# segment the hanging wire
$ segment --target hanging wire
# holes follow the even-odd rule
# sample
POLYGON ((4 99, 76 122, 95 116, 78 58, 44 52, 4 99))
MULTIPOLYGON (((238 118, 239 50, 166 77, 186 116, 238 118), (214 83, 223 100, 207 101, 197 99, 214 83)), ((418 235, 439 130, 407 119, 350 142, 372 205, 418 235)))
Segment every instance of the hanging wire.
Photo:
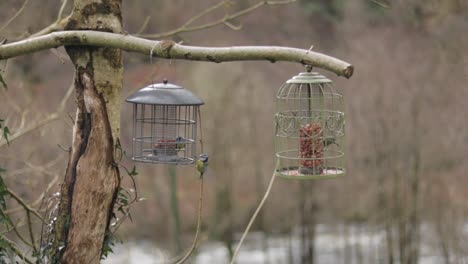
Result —
POLYGON ((199 141, 200 143, 201 153, 204 153, 203 142, 203 134, 201 114, 200 108, 198 108, 198 117, 200 133, 200 137, 199 141))
POLYGON ((190 248, 187 252, 181 259, 176 262, 176 264, 180 264, 186 261, 195 251, 198 245, 198 241, 201 228, 202 216, 203 196, 203 190, 204 184, 203 177, 200 177, 199 204, 198 209, 197 224, 196 231, 194 239, 190 248))

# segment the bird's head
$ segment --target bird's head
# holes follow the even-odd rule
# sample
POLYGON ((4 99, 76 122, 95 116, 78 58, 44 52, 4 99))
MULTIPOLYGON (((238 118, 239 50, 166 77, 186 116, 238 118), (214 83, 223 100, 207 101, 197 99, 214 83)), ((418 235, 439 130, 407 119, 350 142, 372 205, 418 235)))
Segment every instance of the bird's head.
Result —
POLYGON ((179 143, 183 142, 185 140, 180 136, 176 138, 176 142, 179 143))
POLYGON ((206 154, 200 154, 199 156, 199 160, 203 162, 208 162, 208 160, 209 156, 206 154))

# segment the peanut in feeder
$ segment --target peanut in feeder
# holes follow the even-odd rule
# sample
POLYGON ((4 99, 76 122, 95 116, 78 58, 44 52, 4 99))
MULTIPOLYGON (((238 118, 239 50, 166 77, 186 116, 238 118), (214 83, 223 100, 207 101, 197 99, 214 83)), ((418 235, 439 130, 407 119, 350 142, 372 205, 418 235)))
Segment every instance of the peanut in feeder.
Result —
POLYGON ((279 90, 277 94, 276 135, 275 142, 277 161, 276 175, 282 177, 290 179, 316 179, 331 178, 345 174, 344 161, 344 124, 343 99, 342 95, 336 92, 331 80, 317 73, 311 72, 312 67, 307 66, 307 72, 303 72, 287 81, 279 90))
POLYGON ((200 111, 199 107, 205 103, 188 90, 176 85, 170 84, 165 79, 163 83, 153 84, 141 89, 135 93, 128 97, 126 101, 133 104, 132 154, 132 159, 136 161, 150 163, 181 164, 192 164, 196 159, 196 154, 197 126, 199 123, 200 111))

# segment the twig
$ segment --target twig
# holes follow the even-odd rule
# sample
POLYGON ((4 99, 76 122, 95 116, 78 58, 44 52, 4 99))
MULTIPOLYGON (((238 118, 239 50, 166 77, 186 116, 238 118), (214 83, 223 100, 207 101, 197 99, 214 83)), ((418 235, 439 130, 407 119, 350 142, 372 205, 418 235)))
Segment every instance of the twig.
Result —
POLYGON ((202 215, 203 195, 203 177, 200 177, 200 188, 198 212, 198 217, 197 222, 196 231, 194 239, 190 248, 187 252, 176 264, 180 264, 186 261, 193 253, 196 250, 198 242, 199 234, 201 229, 202 215))
MULTIPOLYGON (((28 230, 30 235, 31 242, 33 250, 35 253, 39 251, 38 250, 36 246, 35 241, 33 229, 32 224, 30 212, 28 209, 26 212, 28 226, 28 230)), ((44 225, 44 222, 43 223, 44 225)))
MULTIPOLYGON (((58 174, 54 176, 54 178, 50 182, 46 188, 46 189, 35 201, 30 204, 31 207, 33 207, 39 204, 42 200, 46 193, 48 193, 58 180, 59 179, 59 175, 58 174)), ((6 211, 5 212, 10 214, 15 213, 23 209, 23 207, 21 206, 19 207, 13 208, 6 211)))
POLYGON ((276 177, 274 171, 266 191, 261 201, 256 210, 252 216, 235 250, 233 254, 233 256, 230 263, 234 264, 241 247, 245 238, 249 231, 257 216, 264 204, 269 195, 276 177))
POLYGON ((59 21, 53 23, 39 31, 35 33, 28 36, 28 38, 32 38, 45 35, 50 33, 58 31, 63 30, 65 26, 68 22, 69 21, 71 16, 67 16, 59 21))
POLYGON ((199 200, 197 216, 197 223, 195 235, 190 248, 189 249, 182 257, 176 257, 169 260, 162 262, 165 264, 180 264, 184 262, 193 254, 197 247, 198 243, 199 236, 201 229, 202 216, 203 196, 204 189, 203 187, 204 183, 203 178, 202 176, 200 179, 199 200))
POLYGON ((4 241, 5 240, 8 243, 10 247, 17 256, 24 261, 29 264, 34 264, 34 262, 25 256, 23 254, 21 250, 19 250, 17 245, 12 241, 2 235, 0 235, 4 241))
POLYGON ((62 0, 62 4, 59 10, 55 24, 59 24, 62 19, 63 15, 63 13, 68 2, 68 0, 62 0))
POLYGON ((219 3, 212 6, 196 15, 191 18, 185 23, 180 27, 182 28, 186 27, 193 23, 197 20, 205 16, 221 7, 226 5, 229 1, 230 0, 222 0, 224 1, 220 1, 219 3))
POLYGON ((142 34, 147 27, 151 18, 151 16, 147 16, 144 21, 142 25, 138 31, 136 35, 138 35, 142 34))
POLYGON ((68 0, 63 0, 56 19, 54 23, 51 24, 39 31, 35 33, 30 35, 29 38, 32 38, 48 34, 56 31, 63 30, 65 26, 68 22, 69 21, 71 16, 70 15, 64 18, 63 17, 63 13, 65 9, 68 2, 68 0))
POLYGON ((30 207, 27 203, 14 192, 10 189, 7 189, 8 194, 20 204, 26 211, 27 212, 29 212, 33 214, 37 217, 44 223, 46 222, 44 218, 34 209, 30 207))
MULTIPOLYGON (((71 86, 63 98, 61 102, 60 102, 56 112, 50 114, 43 119, 26 127, 20 126, 21 128, 11 135, 9 137, 9 141, 10 143, 15 140, 22 136, 27 134, 48 124, 49 123, 56 120, 60 118, 65 107, 67 101, 71 95, 73 90, 73 86, 71 86)), ((0 147, 1 147, 7 144, 6 140, 1 137, 0 138, 0 147)), ((26 118, 22 118, 22 123, 24 123, 25 119, 26 118)))
POLYGON ((371 0, 371 2, 380 6, 380 7, 387 8, 387 9, 390 8, 390 5, 389 5, 385 3, 380 2, 376 0, 371 0))
POLYGON ((65 64, 65 56, 62 55, 58 50, 54 49, 50 49, 51 53, 56 56, 59 60, 61 64, 65 64))
POLYGON ((62 156, 56 156, 58 157, 41 166, 35 165, 27 161, 13 158, 6 157, 6 158, 24 163, 27 167, 11 171, 8 171, 7 176, 9 177, 22 174, 31 171, 39 171, 47 175, 51 176, 55 176, 55 174, 52 174, 48 169, 54 165, 55 165, 61 160, 62 156))
POLYGON ((30 247, 34 247, 33 246, 27 239, 26 240, 23 236, 18 230, 18 226, 14 224, 10 218, 8 217, 6 218, 9 225, 13 228, 7 231, 9 232, 13 231, 20 240, 26 245, 30 247))
POLYGON ((167 37, 182 33, 196 31, 206 29, 217 26, 217 25, 224 24, 229 21, 247 14, 265 5, 283 5, 292 3, 297 1, 295 0, 286 0, 284 1, 261 1, 251 6, 233 14, 224 16, 223 18, 202 25, 189 27, 191 24, 200 18, 214 11, 224 5, 227 1, 222 1, 200 13, 188 20, 185 24, 180 27, 170 31, 164 33, 154 34, 144 34, 139 36, 147 38, 158 39, 167 37))
POLYGON ((0 32, 4 30, 8 25, 9 27, 9 24, 21 14, 29 1, 30 0, 25 0, 20 8, 6 23, 0 28, 0 32))
POLYGON ((236 26, 231 23, 227 21, 225 21, 224 24, 230 28, 235 31, 241 30, 242 29, 242 25, 236 26))

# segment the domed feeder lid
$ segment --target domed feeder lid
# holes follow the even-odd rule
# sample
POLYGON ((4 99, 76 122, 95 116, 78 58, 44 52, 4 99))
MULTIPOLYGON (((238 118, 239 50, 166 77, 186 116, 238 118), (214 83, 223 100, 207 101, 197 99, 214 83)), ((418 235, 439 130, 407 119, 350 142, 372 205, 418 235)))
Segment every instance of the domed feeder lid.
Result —
POLYGON ((152 84, 148 86, 143 88, 131 95, 126 99, 126 102, 137 104, 165 105, 177 105, 181 106, 198 105, 202 105, 205 103, 203 101, 188 90, 184 88, 174 84, 168 83, 168 81, 164 79, 163 83, 152 84))
POLYGON ((332 81, 324 76, 316 72, 311 72, 312 68, 312 67, 308 65, 306 66, 307 72, 302 72, 288 80, 286 83, 290 84, 313 83, 331 83, 332 81))

